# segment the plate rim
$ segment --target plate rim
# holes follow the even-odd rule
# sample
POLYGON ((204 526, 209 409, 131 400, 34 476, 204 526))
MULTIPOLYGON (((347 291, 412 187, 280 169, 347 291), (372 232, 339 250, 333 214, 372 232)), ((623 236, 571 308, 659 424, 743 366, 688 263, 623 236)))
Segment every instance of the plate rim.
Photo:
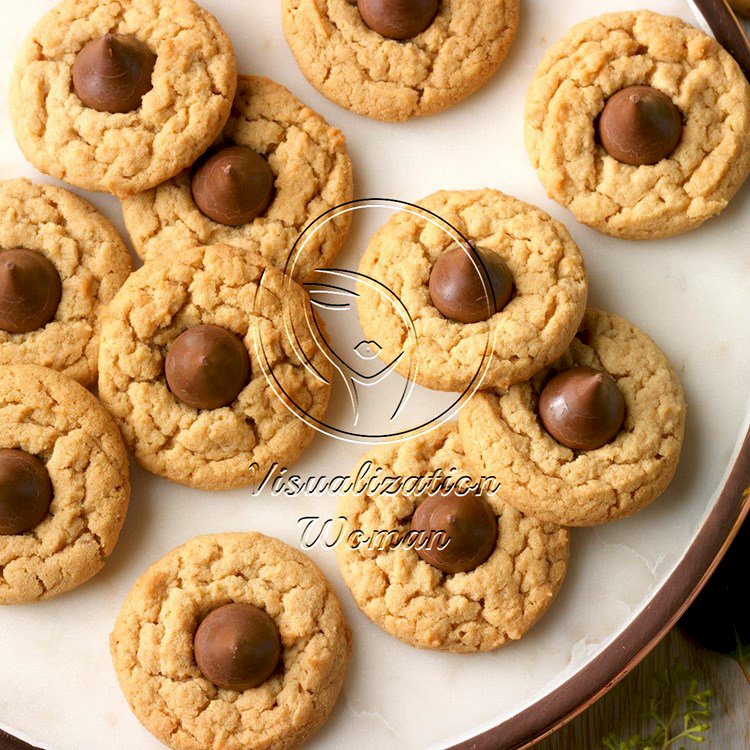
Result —
POLYGON ((525 750, 552 734, 582 713, 621 681, 650 653, 674 626, 703 588, 725 554, 746 518, 750 515, 750 429, 748 429, 716 501, 681 560, 643 609, 623 631, 593 659, 559 686, 515 715, 470 738, 449 746, 445 750, 525 750))

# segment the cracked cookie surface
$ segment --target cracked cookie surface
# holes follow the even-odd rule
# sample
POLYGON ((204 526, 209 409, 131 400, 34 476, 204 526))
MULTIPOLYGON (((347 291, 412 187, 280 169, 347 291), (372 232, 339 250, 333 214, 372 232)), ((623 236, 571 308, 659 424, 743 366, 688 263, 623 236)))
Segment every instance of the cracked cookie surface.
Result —
POLYGON ((494 190, 441 191, 418 203, 450 224, 447 232, 423 216, 408 212, 398 212, 372 237, 358 271, 383 284, 401 300, 413 324, 413 336, 396 307, 365 283, 357 286, 360 321, 367 338, 381 346, 378 356, 388 364, 401 354, 396 371, 426 387, 444 391, 461 391, 472 386, 480 372, 487 368, 481 387, 504 387, 526 379, 561 356, 575 334, 585 310, 588 287, 583 257, 567 230, 541 210, 494 190), (438 257, 456 245, 454 228, 473 245, 500 254, 514 276, 515 292, 507 306, 488 320, 469 325, 446 319, 432 303, 429 291, 429 276, 438 257))
POLYGON ((62 281, 62 297, 54 319, 44 327, 28 333, 13 334, 0 329, 0 364, 36 364, 60 371, 84 385, 89 385, 96 380, 102 312, 133 269, 130 255, 114 227, 90 204, 67 190, 49 185, 34 184, 24 179, 0 181, 0 251, 21 248, 39 252, 53 263, 62 281))
POLYGON ((368 28, 362 19, 354 0, 283 0, 282 19, 285 35, 303 73, 320 92, 339 105, 363 115, 386 121, 404 121, 413 117, 432 114, 454 105, 480 88, 496 71, 506 56, 516 33, 519 15, 519 0, 442 0, 437 16, 430 27, 416 37, 403 42, 385 38, 368 28))
POLYGON ((513 386, 506 395, 478 394, 464 407, 458 420, 468 459, 476 472, 497 476, 500 496, 514 507, 539 519, 568 526, 590 526, 625 517, 644 508, 665 491, 675 474, 683 441, 686 410, 682 387, 672 366, 652 340, 625 319, 613 314, 589 309, 574 341, 561 359, 530 382, 513 386), (576 452, 556 442, 543 428, 537 417, 538 399, 544 384, 555 372, 582 365, 609 373, 616 381, 626 400, 626 416, 622 430, 612 442, 594 451, 576 452))
POLYGON ((18 55, 10 87, 10 111, 17 140, 26 158, 41 171, 85 189, 123 196, 146 190, 173 176, 192 163, 217 137, 228 117, 236 85, 236 64, 232 44, 215 19, 191 0, 130 0, 126 4, 115 0, 64 0, 38 23, 18 55), (90 41, 109 33, 135 36, 157 55, 152 90, 145 95, 140 109, 122 114, 99 112, 84 106, 72 87, 72 69, 78 52, 90 41))
POLYGON ((750 173, 750 87, 735 60, 710 37, 678 19, 645 11, 607 14, 578 25, 551 49, 538 69, 527 96, 525 137, 528 152, 550 197, 570 209, 579 221, 614 237, 645 239, 675 235, 691 230, 722 211, 750 173), (669 157, 652 166, 629 166, 608 155, 596 138, 596 121, 610 95, 630 85, 648 85, 668 95, 682 112, 684 124, 681 142, 669 157))
POLYGON ((115 547, 128 507, 130 490, 127 454, 118 430, 110 416, 93 395, 78 383, 55 371, 33 365, 0 366, 0 448, 25 450, 44 462, 53 486, 53 500, 46 518, 32 530, 20 535, 0 535, 0 604, 28 603, 52 598, 77 587, 99 572, 115 547))
POLYGON ((127 280, 109 307, 104 319, 100 357, 99 395, 121 427, 127 445, 147 470, 176 482, 203 489, 224 489, 246 486, 260 480, 275 460, 286 467, 296 460, 316 432, 297 414, 303 409, 312 419, 323 419, 330 394, 331 367, 305 321, 310 312, 309 298, 304 290, 258 256, 226 244, 185 250, 176 257, 161 257, 149 261, 127 280), (215 324, 242 338, 251 361, 251 381, 228 407, 200 411, 176 399, 169 389, 163 372, 167 349, 184 330, 202 324, 215 324), (286 333, 286 322, 300 334, 293 342, 286 333), (309 361, 303 364, 297 352, 303 351, 309 361), (273 373, 273 388, 263 371, 273 373))
MULTIPOLYGON (((361 529, 367 537, 383 530, 406 534, 415 509, 426 496, 401 491, 397 493, 384 486, 381 492, 348 493, 341 499, 336 516, 345 518, 343 533, 335 549, 341 573, 356 602, 365 615, 391 635, 415 647, 456 652, 490 651, 523 636, 544 614, 557 593, 566 574, 569 554, 568 532, 557 525, 537 522, 487 493, 483 494, 498 519, 497 547, 487 561, 471 572, 448 575, 421 560, 416 551, 402 546, 379 550, 376 545, 356 545, 348 543, 348 533, 361 529)), ((450 422, 425 435, 403 443, 381 446, 366 455, 352 473, 354 477, 365 462, 372 461, 371 472, 381 469, 384 477, 426 477, 439 470, 446 473, 454 470, 453 479, 476 476, 468 465, 456 424, 450 422)))
POLYGON ((280 541, 254 532, 197 537, 153 564, 134 585, 123 606, 111 637, 111 651, 119 683, 136 716, 157 738, 175 750, 204 750, 210 746, 228 750, 293 750, 312 736, 324 724, 341 690, 351 650, 351 634, 334 591, 324 575, 308 557, 280 541), (241 692, 218 688, 201 675, 193 656, 193 636, 201 620, 216 608, 231 602, 252 604, 266 611, 278 625, 282 644, 281 664, 275 673, 259 687, 241 692))
MULTIPOLYGON (((183 247, 228 243, 258 253, 280 270, 284 270, 295 242, 305 228, 328 210, 353 198, 353 176, 344 136, 279 84, 269 79, 256 76, 240 76, 232 114, 219 140, 218 145, 240 144, 252 149, 267 159, 275 178, 276 195, 265 213, 250 223, 239 227, 226 226, 213 221, 199 210, 192 196, 190 169, 154 189, 123 200, 123 211, 127 227, 137 253, 144 259, 177 253, 183 247)), ((351 213, 346 213, 335 218, 317 231, 297 260, 291 275, 303 281, 319 267, 329 265, 344 244, 349 231, 351 213)))

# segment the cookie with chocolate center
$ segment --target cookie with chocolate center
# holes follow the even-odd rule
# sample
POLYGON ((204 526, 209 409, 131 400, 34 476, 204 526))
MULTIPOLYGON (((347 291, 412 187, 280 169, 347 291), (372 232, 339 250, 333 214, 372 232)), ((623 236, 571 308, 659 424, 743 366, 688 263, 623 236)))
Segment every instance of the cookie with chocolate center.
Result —
POLYGON ((528 153, 550 197, 569 209, 578 221, 615 237, 645 240, 676 235, 690 231, 722 212, 750 174, 750 85, 735 60, 714 39, 681 20, 645 11, 606 14, 580 23, 554 45, 540 65, 527 93, 525 139, 528 153))
POLYGON ((182 248, 227 243, 261 255, 272 265, 301 281, 308 280, 317 268, 329 266, 342 247, 349 233, 351 213, 329 217, 292 259, 294 244, 305 228, 331 209, 353 198, 353 174, 344 136, 281 85, 267 78, 241 75, 232 113, 218 140, 193 166, 155 188, 123 200, 124 220, 136 251, 143 260, 161 256, 174 257, 182 248))
POLYGON ((588 284, 584 262, 580 251, 565 227, 537 208, 495 190, 440 191, 420 201, 415 209, 398 212, 373 236, 360 263, 359 272, 390 290, 404 307, 383 304, 383 298, 371 284, 358 284, 358 311, 365 338, 378 344, 378 357, 386 363, 396 362, 396 371, 428 388, 461 393, 477 386, 503 388, 528 379, 561 356, 575 334, 586 307, 588 284))
POLYGON ((500 498, 522 511, 547 522, 570 526, 591 526, 622 518, 645 508, 667 489, 676 471, 684 438, 686 408, 681 382, 665 355, 648 336, 620 316, 590 308, 573 342, 563 356, 528 382, 514 385, 504 394, 479 393, 461 410, 459 425, 467 456, 475 472, 496 476, 501 487, 500 498))
POLYGON ((519 0, 328 0, 309 3, 301 0, 283 0, 282 19, 285 36, 302 72, 320 92, 336 103, 359 114, 385 121, 402 121, 435 113, 455 105, 479 89, 495 74, 511 48, 519 22, 519 0))
POLYGON ((196 750, 197 746, 239 750, 250 748, 299 748, 325 723, 340 694, 351 653, 351 633, 334 590, 321 571, 305 554, 277 540, 255 532, 196 537, 153 564, 136 582, 123 605, 109 642, 119 685, 136 716, 153 735, 173 750, 196 750))
POLYGON ((79 383, 56 371, 34 365, 0 365, 0 570, 0 605, 29 603, 54 598, 83 584, 101 570, 116 544, 128 509, 130 491, 128 458, 121 436, 113 420, 99 401, 79 383))
POLYGON ((214 17, 191 0, 132 0, 100 6, 93 13, 91 3, 84 0, 64 0, 40 20, 19 52, 10 86, 10 112, 17 141, 26 158, 39 170, 86 190, 106 192, 123 197, 152 188, 187 168, 213 143, 229 117, 237 82, 236 62, 232 44, 214 17))
POLYGON ((287 467, 297 459, 316 433, 311 423, 324 417, 330 397, 332 370, 319 337, 323 330, 306 324, 312 317, 309 297, 304 289, 255 254, 227 245, 183 249, 175 258, 159 257, 148 261, 127 280, 110 305, 104 322, 100 360, 99 395, 119 424, 128 447, 146 469, 165 478, 197 488, 218 490, 248 486, 259 482, 275 462, 287 467), (286 322, 298 333, 294 343, 286 338, 286 322))
POLYGON ((58 370, 87 386, 96 380, 102 314, 104 310, 132 270, 131 258, 122 240, 111 223, 90 204, 74 194, 59 187, 32 183, 24 179, 0 181, 0 364, 36 364, 58 370))
POLYGON ((364 456, 352 472, 352 477, 392 476, 403 483, 398 487, 357 486, 342 497, 337 508, 336 553, 340 571, 358 606, 374 623, 393 636, 414 647, 462 653, 491 651, 522 637, 542 617, 555 598, 566 576, 569 554, 569 533, 558 525, 541 522, 522 514, 493 493, 493 478, 478 476, 468 463, 456 423, 447 423, 427 434, 401 443, 379 446, 364 456), (419 485, 408 480, 411 476, 420 478, 419 485))

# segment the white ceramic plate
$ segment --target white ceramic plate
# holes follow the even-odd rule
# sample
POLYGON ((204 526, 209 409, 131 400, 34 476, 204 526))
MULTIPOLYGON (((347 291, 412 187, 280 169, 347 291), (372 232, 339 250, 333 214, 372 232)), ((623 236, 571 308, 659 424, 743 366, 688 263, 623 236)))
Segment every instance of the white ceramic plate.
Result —
MULTIPOLYGON (((355 649, 343 694, 329 722, 309 745, 310 750, 355 746, 361 750, 445 748, 509 720, 575 675, 598 675, 581 688, 580 702, 623 669, 607 660, 611 674, 596 672, 616 636, 625 634, 685 556, 712 509, 746 430, 750 384, 750 255, 750 191, 746 185, 722 216, 685 237, 636 244, 611 239, 575 223, 571 215, 548 199, 528 161, 522 139, 525 89, 546 48, 574 24, 596 13, 646 7, 695 22, 684 0, 572 0, 554 4, 544 0, 524 0, 520 33, 499 74, 479 93, 447 113, 401 125, 378 123, 342 110, 318 94, 299 72, 281 31, 279 0, 203 0, 234 38, 241 72, 264 74, 281 82, 346 134, 354 163, 357 197, 381 196, 413 201, 441 188, 495 187, 543 208, 568 226, 585 255, 590 275, 592 304, 622 314, 651 335, 671 358, 683 380, 689 406, 686 442, 678 474, 667 495, 636 517, 604 527, 572 532, 572 566, 563 590, 546 617, 524 640, 489 655, 461 656, 416 651, 384 634, 358 611, 340 577, 331 550, 316 548, 309 552, 334 583, 355 632, 355 649)), ((50 603, 0 609, 0 725, 46 750, 161 748, 131 713, 117 685, 108 652, 108 636, 125 595, 144 568, 172 548, 198 534, 254 529, 300 545, 300 516, 334 514, 336 497, 285 499, 239 491, 215 495, 189 490, 149 475, 133 463, 133 499, 120 543, 102 573, 88 584, 50 603)), ((13 60, 25 35, 55 0, 27 0, 4 7, 0 36, 0 177, 28 176, 47 181, 26 164, 13 140, 7 109, 7 85, 13 60)), ((341 474, 365 451, 364 447, 320 436, 293 469, 301 475, 341 474)), ((339 266, 355 269, 369 236, 384 216, 358 220, 339 266)), ((109 197, 86 195, 122 228, 119 202, 109 197)), ((680 602, 654 614, 653 633, 665 627, 680 602)), ((725 517, 725 536, 740 511, 735 499, 725 517)), ((708 541, 697 578, 710 564, 712 547, 708 541)), ((331 408, 344 409, 342 392, 331 408)), ((564 712, 553 708, 551 722, 564 712)))

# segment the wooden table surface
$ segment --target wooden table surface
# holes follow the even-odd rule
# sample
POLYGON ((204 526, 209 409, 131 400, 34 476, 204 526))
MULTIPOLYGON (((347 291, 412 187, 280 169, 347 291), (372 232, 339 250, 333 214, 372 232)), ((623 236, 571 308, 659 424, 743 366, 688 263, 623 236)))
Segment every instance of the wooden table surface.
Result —
POLYGON ((711 700, 712 728, 706 735, 706 742, 701 745, 686 743, 686 750, 750 750, 750 687, 738 664, 729 658, 697 649, 675 630, 623 681, 590 709, 550 738, 536 745, 534 750, 603 750, 602 738, 613 732, 625 739, 639 730, 639 721, 654 693, 653 676, 668 667, 677 664, 697 673, 701 679, 701 689, 710 689, 715 693, 711 700))

